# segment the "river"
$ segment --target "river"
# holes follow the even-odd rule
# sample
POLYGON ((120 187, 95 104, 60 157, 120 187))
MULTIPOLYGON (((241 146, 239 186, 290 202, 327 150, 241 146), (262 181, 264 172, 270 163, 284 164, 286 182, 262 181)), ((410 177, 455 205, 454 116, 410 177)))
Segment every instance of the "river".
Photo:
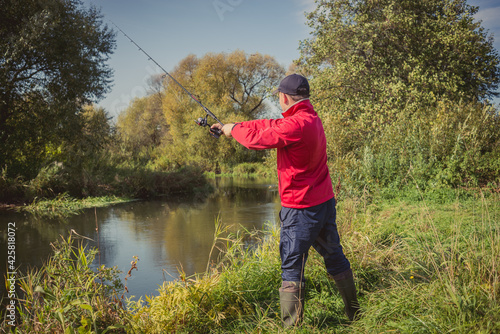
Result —
MULTIPOLYGON (((135 255, 138 257, 137 270, 132 270, 132 276, 126 281, 129 295, 137 299, 146 295, 156 295, 158 287, 165 281, 171 281, 179 277, 179 267, 188 275, 205 272, 214 238, 215 224, 217 218, 225 226, 231 226, 232 231, 247 229, 264 229, 267 223, 276 224, 280 205, 276 184, 271 180, 236 178, 216 178, 213 182, 216 192, 204 200, 188 199, 180 199, 129 202, 102 208, 84 210, 81 214, 61 220, 39 219, 27 214, 0 213, 0 237, 1 261, 0 270, 2 295, 6 295, 4 277, 7 269, 8 225, 14 223, 16 227, 15 247, 16 265, 24 273, 28 268, 41 266, 52 253, 51 243, 63 237, 67 238, 71 230, 96 242, 88 242, 90 247, 96 247, 99 239, 100 262, 108 267, 116 266, 123 272, 120 276, 123 280, 135 255), (96 220, 98 228, 96 232, 96 220)), ((98 265, 98 257, 93 265, 98 265)))

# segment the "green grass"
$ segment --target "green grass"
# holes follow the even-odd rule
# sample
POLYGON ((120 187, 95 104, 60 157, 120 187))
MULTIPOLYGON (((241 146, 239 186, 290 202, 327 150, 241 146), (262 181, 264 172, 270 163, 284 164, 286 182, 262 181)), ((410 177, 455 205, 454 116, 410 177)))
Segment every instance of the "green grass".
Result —
POLYGON ((80 213, 82 209, 108 206, 114 204, 127 202, 132 199, 122 197, 112 196, 91 197, 80 199, 74 198, 65 193, 59 195, 52 199, 42 199, 38 200, 36 199, 31 203, 25 206, 18 207, 18 211, 26 211, 36 216, 51 217, 66 217, 80 213))
MULTIPOLYGON (((306 268, 307 286, 304 324, 300 327, 284 330, 280 322, 278 288, 280 284, 279 229, 272 223, 265 232, 244 232, 228 235, 225 228, 217 225, 213 248, 220 251, 219 259, 208 266, 209 270, 204 274, 188 277, 181 272, 180 279, 174 282, 166 282, 159 290, 159 295, 135 302, 129 301, 118 325, 126 326, 128 333, 275 333, 279 332, 302 333, 492 333, 500 331, 500 193, 475 191, 464 194, 455 190, 437 199, 418 192, 414 193, 403 192, 389 196, 383 195, 342 198, 338 204, 338 224, 345 252, 352 264, 363 314, 360 320, 350 324, 343 312, 343 304, 334 284, 328 279, 320 256, 312 249, 306 268), (253 247, 248 247, 249 238, 256 242, 253 247)), ((57 312, 47 310, 43 317, 57 319, 57 312)), ((81 320, 75 318, 74 329, 83 326, 81 320)), ((93 319, 88 313, 85 319, 93 319)), ((112 320, 107 326, 115 326, 112 320)))
POLYGON ((222 170, 217 173, 214 171, 205 171, 204 175, 209 178, 215 178, 216 176, 229 177, 237 177, 242 178, 249 177, 247 178, 265 177, 269 178, 271 177, 275 177, 276 173, 275 167, 270 168, 266 164, 258 163, 241 163, 231 167, 227 166, 223 166, 222 170))
POLYGON ((118 269, 101 267, 96 271, 91 270, 90 266, 98 251, 94 249, 87 249, 77 240, 78 236, 71 234, 68 238, 52 243, 54 254, 43 268, 29 271, 18 277, 16 321, 16 327, 10 327, 4 322, 0 327, 3 332, 36 333, 126 333, 125 329, 127 325, 128 313, 122 306, 124 302, 120 295, 123 291, 124 285, 117 279, 118 269))
POLYGON ((500 264, 500 203, 498 194, 487 194, 480 192, 465 200, 458 199, 445 201, 427 202, 424 195, 420 201, 393 200, 389 202, 355 203, 342 203, 341 207, 362 206, 363 212, 357 211, 352 219, 346 219, 351 226, 344 231, 344 239, 352 259, 361 292, 364 296, 365 313, 363 319, 350 327, 357 332, 369 332, 378 328, 377 332, 432 333, 450 332, 461 333, 490 333, 500 330, 499 304, 500 282, 497 268, 500 264))

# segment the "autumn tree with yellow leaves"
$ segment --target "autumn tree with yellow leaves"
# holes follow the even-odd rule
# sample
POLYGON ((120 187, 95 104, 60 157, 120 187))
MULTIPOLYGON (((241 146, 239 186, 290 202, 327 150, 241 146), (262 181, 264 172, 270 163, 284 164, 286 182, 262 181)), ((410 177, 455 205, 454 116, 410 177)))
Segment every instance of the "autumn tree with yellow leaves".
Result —
MULTIPOLYGON (((143 98, 135 100, 121 116, 117 124, 120 134, 130 149, 144 156, 147 151, 150 158, 154 159, 157 166, 168 168, 190 164, 196 164, 206 170, 217 170, 240 163, 262 161, 265 152, 251 151, 232 141, 213 138, 206 127, 200 127, 194 122, 200 117, 205 117, 205 111, 179 86, 167 77, 163 82, 162 89, 143 98)), ((242 50, 229 53, 210 53, 200 57, 190 55, 183 59, 170 74, 223 122, 228 121, 243 121, 257 118, 272 111, 272 106, 268 102, 271 92, 279 83, 285 73, 284 69, 273 57, 259 54, 245 54, 242 50)), ((208 117, 209 124, 216 121, 208 117)))

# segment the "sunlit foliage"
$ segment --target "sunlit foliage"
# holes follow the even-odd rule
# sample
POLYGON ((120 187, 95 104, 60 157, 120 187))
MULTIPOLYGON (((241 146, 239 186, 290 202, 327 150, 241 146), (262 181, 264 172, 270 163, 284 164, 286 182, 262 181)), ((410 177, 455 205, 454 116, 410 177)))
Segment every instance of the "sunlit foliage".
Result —
POLYGON ((481 184, 498 179, 499 166, 484 162, 500 158, 499 121, 497 111, 488 106, 490 98, 495 96, 500 78, 499 57, 493 46, 493 40, 474 18, 477 8, 467 5, 466 1, 436 0, 411 1, 381 0, 331 0, 317 2, 317 8, 308 15, 308 24, 313 30, 312 37, 302 42, 299 64, 302 71, 310 76, 313 89, 313 100, 325 123, 329 140, 329 154, 337 171, 349 175, 351 181, 359 186, 375 183, 382 185, 399 184, 413 170, 418 170, 422 183, 437 184, 481 184))

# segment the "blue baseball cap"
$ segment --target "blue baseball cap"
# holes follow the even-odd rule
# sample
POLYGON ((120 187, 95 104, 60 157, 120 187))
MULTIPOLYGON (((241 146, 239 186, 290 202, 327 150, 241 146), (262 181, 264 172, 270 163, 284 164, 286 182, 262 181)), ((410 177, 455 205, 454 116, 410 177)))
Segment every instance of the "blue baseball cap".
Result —
POLYGON ((285 94, 292 95, 309 96, 310 89, 308 81, 306 78, 298 74, 292 74, 285 77, 280 83, 278 88, 272 93, 275 94, 281 92, 285 94))

